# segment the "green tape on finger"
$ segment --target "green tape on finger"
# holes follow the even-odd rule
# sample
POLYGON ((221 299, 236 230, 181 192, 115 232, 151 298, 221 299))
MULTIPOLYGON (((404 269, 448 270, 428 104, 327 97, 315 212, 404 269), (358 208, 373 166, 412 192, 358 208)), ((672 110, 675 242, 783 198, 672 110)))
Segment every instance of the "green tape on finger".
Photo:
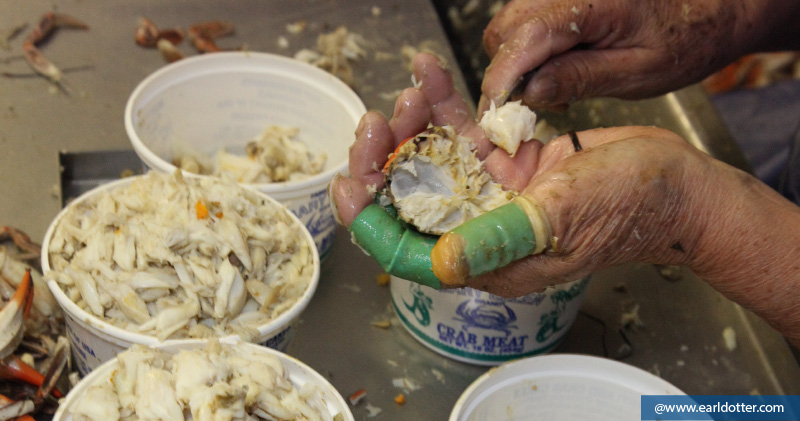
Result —
POLYGON ((427 235, 420 233, 398 219, 392 208, 384 208, 376 204, 368 206, 358 215, 349 228, 358 244, 379 263, 382 268, 388 273, 401 278, 437 289, 441 287, 440 281, 433 273, 431 266, 431 251, 436 243, 438 237, 427 235))
POLYGON ((550 236, 550 229, 543 212, 530 198, 520 196, 513 201, 464 223, 441 237, 432 251, 432 270, 439 280, 447 284, 454 285, 463 284, 467 278, 477 276, 505 266, 513 261, 542 251, 550 236))

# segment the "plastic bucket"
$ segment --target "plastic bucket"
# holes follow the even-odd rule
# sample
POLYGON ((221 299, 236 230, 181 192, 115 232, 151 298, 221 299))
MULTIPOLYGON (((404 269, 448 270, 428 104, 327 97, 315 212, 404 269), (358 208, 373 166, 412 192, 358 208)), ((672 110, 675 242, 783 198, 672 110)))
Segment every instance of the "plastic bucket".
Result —
POLYGON ((557 346, 574 321, 581 306, 589 278, 549 288, 544 293, 535 293, 519 298, 504 298, 470 288, 436 290, 396 277, 392 277, 390 290, 394 309, 403 326, 421 343, 440 354, 464 362, 481 365, 497 365, 510 360, 547 353, 557 346))
POLYGON ((682 391, 659 377, 638 368, 609 359, 585 355, 553 354, 522 359, 491 369, 474 381, 462 394, 451 412, 450 421, 502 420, 509 419, 575 421, 641 421, 641 395, 685 395, 682 391))
MULTIPOLYGON (((242 343, 238 345, 250 347, 257 352, 276 356, 287 371, 289 379, 298 389, 309 384, 316 385, 322 392, 322 397, 332 417, 340 413, 343 421, 355 421, 352 413, 340 393, 320 374, 302 362, 292 357, 278 351, 247 343, 242 343)), ((53 421, 67 421, 72 419, 71 412, 77 402, 83 399, 86 392, 91 386, 108 380, 118 366, 116 357, 101 365, 78 383, 69 393, 53 417, 53 421)), ((190 350, 205 346, 206 342, 202 340, 188 340, 180 343, 169 344, 165 343, 154 347, 172 353, 185 349, 190 350)), ((235 344, 238 342, 231 340, 219 340, 224 344, 235 344)))
POLYGON ((125 127, 134 149, 148 169, 172 173, 176 168, 172 163, 175 145, 179 143, 189 145, 196 151, 212 156, 220 149, 244 155, 244 145, 271 125, 295 127, 299 129, 298 139, 316 154, 324 152, 328 157, 322 173, 303 180, 250 185, 286 205, 308 228, 322 257, 327 256, 333 243, 336 225, 327 193, 327 185, 336 173, 346 171, 349 147, 353 142, 355 129, 366 109, 362 101, 349 87, 334 76, 318 68, 291 58, 266 53, 244 52, 224 52, 186 58, 166 66, 147 77, 134 90, 128 100, 125 111, 125 127))
MULTIPOLYGON (((76 367, 82 376, 86 374, 134 344, 150 345, 183 343, 186 339, 167 340, 161 343, 156 337, 129 331, 113 325, 84 310, 69 298, 55 280, 50 280, 47 285, 64 313, 67 334, 70 341, 76 367)), ((271 348, 283 351, 288 345, 292 335, 292 325, 306 308, 318 286, 320 271, 320 261, 317 253, 312 253, 314 269, 308 287, 291 307, 267 323, 258 327, 258 335, 255 342, 271 348)), ((51 240, 61 219, 72 208, 94 196, 103 194, 115 188, 122 187, 132 182, 137 176, 116 181, 99 186, 85 193, 73 201, 58 214, 46 231, 43 241, 41 263, 44 274, 51 270, 49 252, 51 240)), ((287 211, 293 222, 302 233, 304 238, 310 245, 314 242, 310 234, 296 216, 287 211)), ((276 206, 285 207, 265 194, 253 190, 266 201, 276 206)), ((229 338, 239 338, 235 334, 229 338)))

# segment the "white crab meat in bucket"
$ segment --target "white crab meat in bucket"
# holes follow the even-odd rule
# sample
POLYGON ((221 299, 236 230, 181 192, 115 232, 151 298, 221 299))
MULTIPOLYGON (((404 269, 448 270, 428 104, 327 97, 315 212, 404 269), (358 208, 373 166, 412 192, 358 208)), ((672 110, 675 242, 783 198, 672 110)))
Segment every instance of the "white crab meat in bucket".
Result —
POLYGON ((266 200, 256 192, 241 186, 231 179, 184 177, 177 171, 173 174, 149 173, 130 182, 71 204, 56 225, 47 251, 51 266, 45 277, 55 280, 70 299, 86 312, 122 329, 156 337, 160 340, 194 337, 200 338, 236 334, 243 338, 257 339, 259 327, 275 319, 297 303, 311 284, 314 271, 314 244, 306 240, 300 224, 284 206, 266 200))
POLYGON ((302 376, 293 379, 288 368, 279 357, 242 344, 224 344, 212 339, 202 348, 180 350, 175 353, 136 344, 118 355, 114 370, 95 377, 93 383, 67 408, 73 421, 137 420, 167 420, 172 421, 197 420, 285 420, 334 421, 342 417, 330 413, 322 385, 308 381, 296 385, 295 380, 303 381, 302 376))
POLYGON ((472 218, 509 202, 518 193, 503 190, 502 185, 493 181, 490 175, 484 170, 482 161, 477 158, 470 139, 456 134, 452 126, 432 127, 403 143, 390 157, 384 169, 388 181, 383 193, 394 205, 402 219, 417 227, 419 231, 437 235, 444 233, 472 218))

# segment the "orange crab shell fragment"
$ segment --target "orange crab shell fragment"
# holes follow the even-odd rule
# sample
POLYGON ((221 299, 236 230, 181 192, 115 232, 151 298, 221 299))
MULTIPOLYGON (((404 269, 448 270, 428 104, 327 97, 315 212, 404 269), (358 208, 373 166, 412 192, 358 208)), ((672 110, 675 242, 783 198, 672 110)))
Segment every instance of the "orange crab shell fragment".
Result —
POLYGON ((414 139, 416 137, 414 136, 407 138, 401 142, 389 156, 382 170, 383 174, 388 174, 392 162, 396 159, 399 154, 400 149, 408 142, 414 139))

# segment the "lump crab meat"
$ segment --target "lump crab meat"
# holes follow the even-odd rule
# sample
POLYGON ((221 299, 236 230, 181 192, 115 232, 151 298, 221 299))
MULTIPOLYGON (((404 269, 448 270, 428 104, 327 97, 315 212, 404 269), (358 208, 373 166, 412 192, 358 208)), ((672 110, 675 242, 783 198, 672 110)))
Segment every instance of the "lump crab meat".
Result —
POLYGON ((479 126, 483 129, 490 141, 507 152, 513 157, 522 143, 530 140, 536 137, 536 131, 538 127, 536 121, 536 114, 529 108, 521 104, 521 101, 509 102, 499 107, 492 101, 490 105, 490 109, 485 112, 479 122, 479 126))
POLYGON ((403 142, 390 157, 384 169, 387 182, 381 193, 397 209, 399 217, 417 227, 419 231, 439 236, 472 218, 509 202, 518 192, 503 190, 502 185, 493 181, 490 175, 484 170, 483 163, 477 158, 470 139, 457 134, 452 126, 433 126, 418 135, 403 142))
POLYGON ((304 239, 299 224, 284 207, 266 201, 255 193, 238 185, 231 179, 183 177, 181 173, 159 174, 152 172, 131 182, 72 205, 56 225, 48 250, 51 266, 46 277, 57 281, 68 297, 83 309, 109 323, 127 330, 156 337, 160 340, 235 334, 248 338, 257 338, 259 326, 277 317, 297 302, 307 289, 313 276, 313 243, 304 239))
POLYGON ((191 420, 265 420, 334 421, 341 418, 341 414, 333 415, 326 404, 324 393, 320 386, 312 383, 295 384, 288 369, 277 356, 259 352, 240 343, 226 344, 211 339, 203 348, 185 349, 173 353, 140 345, 134 345, 118 355, 117 366, 111 373, 98 378, 68 410, 73 420, 82 421, 134 419, 191 420))

